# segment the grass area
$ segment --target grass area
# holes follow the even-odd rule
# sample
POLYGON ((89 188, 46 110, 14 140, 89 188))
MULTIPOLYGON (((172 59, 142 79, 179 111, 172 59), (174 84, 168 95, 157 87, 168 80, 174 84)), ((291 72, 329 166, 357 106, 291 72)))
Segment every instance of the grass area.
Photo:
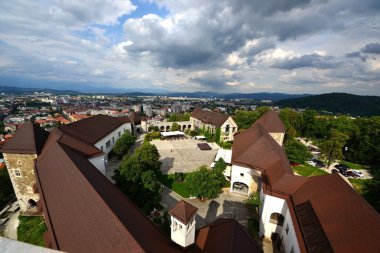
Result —
POLYGON ((45 244, 43 238, 43 233, 48 230, 47 229, 43 217, 38 216, 19 216, 19 221, 20 221, 19 225, 17 229, 17 239, 20 241, 32 244, 41 246, 45 246, 45 244))
MULTIPOLYGON (((178 194, 185 198, 191 197, 190 196, 189 191, 185 181, 181 182, 177 182, 175 179, 175 174, 161 174, 158 176, 158 180, 165 185, 174 191, 178 194)), ((185 176, 186 178, 186 174, 184 174, 185 176)))
POLYGON ((362 166, 364 165, 357 164, 350 162, 345 161, 341 161, 340 163, 345 165, 352 169, 358 170, 362 170, 367 169, 367 166, 362 166))
POLYGON ((349 180, 353 187, 356 192, 360 194, 363 194, 363 190, 365 186, 366 180, 360 179, 349 178, 348 180, 349 180))
POLYGON ((250 218, 249 220, 248 218, 248 225, 247 223, 248 228, 248 232, 252 237, 253 238, 257 241, 259 240, 259 223, 257 219, 250 218))
POLYGON ((321 169, 315 167, 308 164, 301 164, 301 165, 294 167, 293 168, 294 172, 302 176, 306 176, 306 177, 322 175, 328 174, 328 173, 321 169))

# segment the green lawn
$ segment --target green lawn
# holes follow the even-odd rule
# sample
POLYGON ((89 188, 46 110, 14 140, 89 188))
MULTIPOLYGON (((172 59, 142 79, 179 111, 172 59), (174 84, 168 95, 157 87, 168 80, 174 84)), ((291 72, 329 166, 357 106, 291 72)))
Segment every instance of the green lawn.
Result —
POLYGON ((306 177, 322 175, 329 174, 321 169, 315 167, 308 164, 301 164, 301 165, 294 167, 293 168, 294 172, 302 176, 306 176, 306 177))
MULTIPOLYGON (((191 197, 190 196, 190 195, 185 181, 181 182, 177 182, 175 179, 175 175, 173 174, 161 174, 158 176, 158 180, 165 185, 171 189, 178 194, 185 198, 191 197)), ((186 178, 186 173, 185 176, 186 178)))
POLYGON ((48 230, 47 229, 43 217, 38 216, 19 216, 19 221, 20 221, 19 225, 17 229, 17 240, 28 243, 41 246, 45 246, 45 244, 43 238, 43 233, 48 230))
POLYGON ((365 166, 358 164, 353 163, 345 161, 341 161, 340 163, 345 165, 352 169, 358 170, 362 170, 367 168, 367 166, 365 166))
POLYGON ((349 178, 349 180, 353 187, 356 192, 362 195, 363 193, 363 191, 365 187, 365 184, 369 181, 367 180, 372 180, 370 179, 359 179, 349 178))

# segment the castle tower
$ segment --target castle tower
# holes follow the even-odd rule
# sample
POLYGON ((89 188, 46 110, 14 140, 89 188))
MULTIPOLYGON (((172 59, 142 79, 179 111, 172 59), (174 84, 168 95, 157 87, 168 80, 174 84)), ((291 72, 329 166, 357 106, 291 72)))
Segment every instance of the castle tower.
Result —
POLYGON ((36 211, 36 204, 39 199, 39 194, 35 192, 35 188, 36 180, 34 168, 34 161, 41 152, 49 133, 38 126, 31 123, 25 123, 19 128, 11 139, 5 144, 1 150, 11 179, 12 184, 22 212, 30 211, 32 212, 36 211))
POLYGON ((195 243, 195 216, 198 209, 185 201, 182 200, 177 203, 175 207, 170 210, 169 213, 171 216, 171 240, 185 248, 195 243))

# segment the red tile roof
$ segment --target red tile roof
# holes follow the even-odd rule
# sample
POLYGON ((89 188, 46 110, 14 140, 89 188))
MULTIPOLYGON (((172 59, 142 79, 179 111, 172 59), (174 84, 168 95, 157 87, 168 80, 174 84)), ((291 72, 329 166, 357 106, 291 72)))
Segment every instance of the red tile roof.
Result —
POLYGON ((91 144, 94 144, 99 141, 120 126, 125 122, 121 119, 115 117, 104 115, 97 115, 92 117, 63 126, 59 128, 63 133, 70 135, 74 137, 85 141, 91 144))
POLYGON ((267 112, 255 122, 255 124, 259 124, 263 126, 269 133, 281 133, 285 132, 286 129, 285 126, 279 116, 278 113, 273 110, 271 110, 267 112))
POLYGON ((180 200, 169 212, 169 214, 173 216, 179 220, 185 225, 189 223, 190 219, 192 219, 196 213, 198 209, 184 200, 180 200))
POLYGON ((37 125, 29 122, 22 124, 10 140, 2 146, 1 152, 5 153, 28 154, 40 154, 47 138, 49 133, 37 125))
POLYGON ((191 117, 195 118, 206 124, 210 124, 216 127, 221 127, 226 121, 229 117, 229 115, 225 114, 223 114, 211 111, 203 110, 199 108, 197 108, 191 113, 191 117))
POLYGON ((262 252, 258 245, 241 225, 236 220, 220 218, 206 226, 200 229, 197 234, 196 243, 200 250, 204 252, 216 252, 221 253, 234 252, 245 253, 262 252))

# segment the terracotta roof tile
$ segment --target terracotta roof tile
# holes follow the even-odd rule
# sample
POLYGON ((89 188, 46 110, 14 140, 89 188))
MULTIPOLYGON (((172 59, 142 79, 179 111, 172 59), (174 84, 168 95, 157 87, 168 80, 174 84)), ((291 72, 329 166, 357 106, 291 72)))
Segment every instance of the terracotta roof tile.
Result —
POLYGON ((49 133, 37 125, 29 122, 21 125, 14 135, 2 148, 1 152, 7 153, 30 154, 40 154, 46 141, 48 137, 49 133))
POLYGON ((196 244, 203 252, 208 252, 231 253, 237 252, 242 253, 258 253, 262 251, 258 245, 241 225, 236 220, 220 218, 199 230, 197 235, 196 244))
POLYGON ((179 220, 184 224, 187 225, 190 220, 196 213, 198 209, 184 200, 180 200, 169 212, 169 214, 173 216, 179 220))
POLYGON ((85 141, 91 144, 94 144, 106 136, 124 123, 117 118, 111 116, 103 115, 97 115, 63 126, 59 128, 63 133, 68 134, 74 137, 85 141))
POLYGON ((278 113, 273 110, 271 110, 267 112, 254 123, 255 124, 260 124, 270 133, 280 133, 285 132, 286 129, 285 126, 279 116, 278 113))
POLYGON ((197 108, 191 113, 191 117, 195 118, 201 121, 206 124, 210 124, 215 126, 216 127, 221 127, 229 117, 229 115, 225 114, 223 114, 211 111, 203 110, 199 108, 197 108))

